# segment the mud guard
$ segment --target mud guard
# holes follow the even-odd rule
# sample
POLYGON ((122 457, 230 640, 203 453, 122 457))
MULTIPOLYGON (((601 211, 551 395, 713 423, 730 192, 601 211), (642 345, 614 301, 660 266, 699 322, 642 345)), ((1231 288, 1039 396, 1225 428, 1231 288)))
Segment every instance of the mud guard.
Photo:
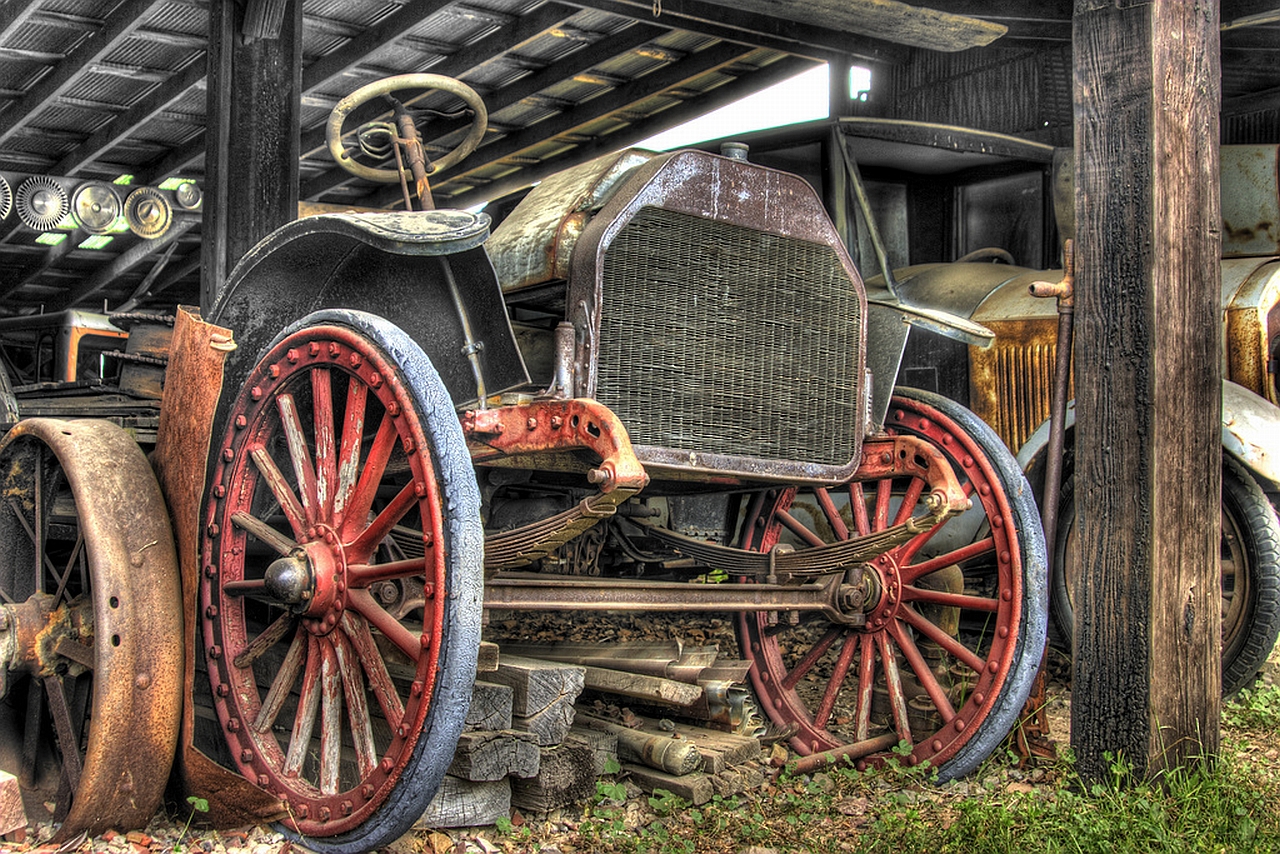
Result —
MULTIPOLYGON (((1237 383, 1224 380, 1222 395, 1222 419, 1221 438, 1224 451, 1247 469, 1269 494, 1280 491, 1280 449, 1276 448, 1276 437, 1280 436, 1280 409, 1237 383)), ((1049 424, 1047 420, 1035 430, 1017 453, 1017 464, 1026 474, 1035 494, 1039 497, 1043 486, 1043 455, 1048 442, 1049 424)), ((1073 431, 1076 417, 1074 400, 1068 403, 1065 421, 1066 431, 1073 431)))
POLYGON ((530 381, 508 319, 497 279, 483 246, 489 235, 489 216, 461 211, 442 211, 326 214, 297 220, 278 229, 243 256, 204 315, 208 321, 234 330, 239 347, 227 361, 225 388, 238 390, 262 351, 281 330, 314 311, 330 308, 359 309, 391 320, 419 344, 436 367, 455 404, 461 405, 477 399, 477 372, 487 396, 530 381))

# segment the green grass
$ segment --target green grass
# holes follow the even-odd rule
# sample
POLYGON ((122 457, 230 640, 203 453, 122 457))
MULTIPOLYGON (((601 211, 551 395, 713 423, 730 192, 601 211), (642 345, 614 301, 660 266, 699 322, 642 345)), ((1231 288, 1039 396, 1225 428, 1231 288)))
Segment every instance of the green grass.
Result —
POLYGON ((890 766, 861 773, 847 767, 795 778, 784 775, 762 792, 714 800, 695 808, 670 794, 656 793, 639 808, 624 798, 618 782, 604 782, 569 836, 539 838, 541 834, 501 835, 495 840, 506 852, 536 851, 545 845, 623 854, 681 852, 734 853, 750 845, 783 852, 861 852, 987 854, 1046 852, 1280 852, 1280 687, 1266 686, 1245 692, 1224 707, 1222 748, 1216 760, 1166 775, 1157 783, 1136 778, 1122 759, 1112 759, 1109 779, 1088 784, 1077 774, 1070 753, 1033 771, 1017 769, 1007 756, 995 757, 968 780, 938 786, 927 769, 890 766))

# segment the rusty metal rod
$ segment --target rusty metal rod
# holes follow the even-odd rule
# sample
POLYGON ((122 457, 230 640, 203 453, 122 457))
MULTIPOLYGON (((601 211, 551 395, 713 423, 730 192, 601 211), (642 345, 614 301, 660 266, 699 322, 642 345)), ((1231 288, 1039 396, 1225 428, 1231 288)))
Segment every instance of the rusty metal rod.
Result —
POLYGON ((807 756, 788 765, 788 770, 794 774, 804 774, 813 772, 846 759, 850 762, 893 747, 900 741, 897 732, 888 732, 874 738, 845 745, 841 747, 807 756))
POLYGON ((485 607, 491 609, 520 610, 565 610, 649 612, 788 611, 821 611, 855 625, 861 615, 835 613, 831 588, 821 584, 790 585, 750 584, 699 584, 571 577, 549 578, 545 575, 506 573, 490 577, 485 584, 485 607))
POLYGON ((1053 284, 1038 281, 1028 288, 1033 297, 1056 297, 1059 320, 1057 336, 1057 348, 1050 418, 1050 429, 1046 460, 1044 491, 1041 499, 1042 527, 1052 573, 1064 570, 1054 565, 1057 521, 1062 476, 1067 400, 1070 382, 1073 341, 1074 297, 1074 243, 1069 239, 1064 245, 1064 276, 1061 282, 1053 284))

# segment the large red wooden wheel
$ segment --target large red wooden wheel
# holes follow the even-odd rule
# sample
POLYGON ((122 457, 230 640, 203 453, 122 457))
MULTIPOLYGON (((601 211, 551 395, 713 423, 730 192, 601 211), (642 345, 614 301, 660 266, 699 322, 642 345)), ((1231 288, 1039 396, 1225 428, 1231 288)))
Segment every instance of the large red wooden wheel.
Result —
MULTIPOLYGON (((886 431, 926 439, 945 455, 974 504, 971 510, 950 518, 854 571, 872 592, 864 620, 749 612, 739 619, 740 638, 759 700, 774 724, 794 732, 790 745, 807 756, 861 742, 877 746, 896 740, 910 744, 909 765, 930 761, 944 780, 970 772, 987 756, 1014 725, 1031 687, 1044 647, 1047 605, 1045 548, 1034 501, 1016 463, 992 431, 971 413, 941 396, 901 388, 889 408, 886 431)), ((874 532, 928 513, 921 498, 929 492, 920 478, 896 478, 839 488, 779 488, 758 495, 745 511, 742 546, 767 551, 781 544, 800 548, 874 532)))
POLYGON ((356 852, 372 849, 402 836, 427 806, 450 760, 465 718, 475 671, 482 602, 482 544, 478 492, 458 421, 444 387, 423 351, 393 324, 363 312, 334 310, 315 313, 279 337, 249 376, 232 408, 217 456, 206 507, 206 542, 201 583, 201 632, 217 716, 232 759, 245 777, 284 800, 289 818, 282 825, 319 850, 356 852))

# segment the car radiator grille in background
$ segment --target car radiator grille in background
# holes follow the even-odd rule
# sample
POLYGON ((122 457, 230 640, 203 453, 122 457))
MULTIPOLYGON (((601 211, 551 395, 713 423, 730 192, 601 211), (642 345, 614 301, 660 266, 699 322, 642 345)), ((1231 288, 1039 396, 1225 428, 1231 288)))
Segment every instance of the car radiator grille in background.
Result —
POLYGON ((997 343, 974 360, 988 361, 992 383, 979 395, 971 396, 972 401, 982 401, 974 410, 992 426, 1008 447, 1016 452, 1026 441, 1038 426, 1049 418, 1057 346, 1050 343, 1027 343, 1001 344, 997 335, 997 343))
POLYGON ((847 464, 860 445, 858 420, 860 317, 858 295, 834 251, 828 246, 648 206, 629 221, 606 250, 603 261, 603 290, 596 397, 619 414, 634 443, 698 453, 716 453, 829 465, 847 464))

